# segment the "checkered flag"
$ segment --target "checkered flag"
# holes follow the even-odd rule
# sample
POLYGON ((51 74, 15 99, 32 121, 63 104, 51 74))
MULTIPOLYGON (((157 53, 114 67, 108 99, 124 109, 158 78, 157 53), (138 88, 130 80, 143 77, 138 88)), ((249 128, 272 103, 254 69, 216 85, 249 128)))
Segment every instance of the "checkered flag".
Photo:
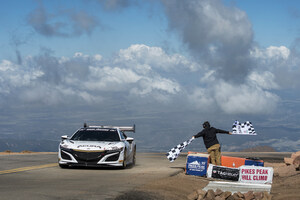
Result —
POLYGON ((257 135, 253 127, 251 122, 249 121, 243 122, 245 123, 240 123, 239 121, 235 121, 233 124, 232 129, 232 134, 249 135, 257 135))
POLYGON ((173 162, 175 159, 176 161, 176 159, 182 150, 194 140, 194 138, 192 138, 188 140, 180 144, 179 144, 170 150, 166 155, 170 162, 173 162))

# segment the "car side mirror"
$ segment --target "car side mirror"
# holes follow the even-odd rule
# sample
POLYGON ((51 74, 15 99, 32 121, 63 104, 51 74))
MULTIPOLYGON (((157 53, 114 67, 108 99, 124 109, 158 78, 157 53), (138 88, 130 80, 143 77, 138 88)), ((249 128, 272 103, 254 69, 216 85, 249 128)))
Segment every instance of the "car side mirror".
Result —
POLYGON ((130 137, 127 137, 126 140, 127 141, 130 143, 134 141, 134 138, 130 137))
POLYGON ((68 139, 68 136, 66 135, 64 135, 60 137, 62 138, 60 139, 64 140, 68 139))

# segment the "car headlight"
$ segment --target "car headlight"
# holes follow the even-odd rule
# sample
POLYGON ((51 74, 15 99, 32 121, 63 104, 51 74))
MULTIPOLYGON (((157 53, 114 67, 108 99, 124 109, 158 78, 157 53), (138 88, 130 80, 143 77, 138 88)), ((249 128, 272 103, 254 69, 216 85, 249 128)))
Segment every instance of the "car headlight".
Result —
POLYGON ((71 150, 68 145, 64 144, 65 145, 60 145, 60 149, 66 151, 70 151, 71 150))
POLYGON ((113 146, 115 147, 112 147, 108 150, 111 151, 116 152, 116 151, 120 152, 124 150, 124 147, 119 147, 113 146))

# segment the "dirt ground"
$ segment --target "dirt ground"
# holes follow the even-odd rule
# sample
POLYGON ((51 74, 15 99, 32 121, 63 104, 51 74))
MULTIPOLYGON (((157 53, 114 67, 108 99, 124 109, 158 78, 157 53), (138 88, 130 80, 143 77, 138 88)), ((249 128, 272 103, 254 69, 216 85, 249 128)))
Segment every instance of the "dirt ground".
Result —
POLYGON ((116 200, 136 200, 140 199, 147 200, 182 200, 187 199, 187 196, 194 191, 200 188, 204 188, 209 182, 206 178, 195 176, 186 175, 182 172, 178 174, 171 177, 161 179, 139 187, 134 191, 130 191, 116 198, 116 200))
POLYGON ((291 166, 287 166, 283 163, 266 163, 265 166, 274 168, 274 172, 272 188, 271 193, 273 196, 272 200, 300 200, 300 171, 296 171, 294 167, 295 166, 289 165, 291 166))
MULTIPOLYGON (((186 175, 182 172, 174 176, 158 180, 150 183, 146 185, 141 186, 134 191, 130 191, 116 198, 116 200, 136 200, 140 199, 147 200, 182 200, 186 199, 189 194, 198 189, 202 189, 208 184, 209 180, 203 177, 194 176, 186 175)), ((271 193, 272 197, 272 200, 300 200, 300 171, 296 171, 293 166, 287 166, 283 163, 274 163, 266 162, 265 165, 267 167, 273 167, 274 171, 274 175, 273 180, 271 193)))

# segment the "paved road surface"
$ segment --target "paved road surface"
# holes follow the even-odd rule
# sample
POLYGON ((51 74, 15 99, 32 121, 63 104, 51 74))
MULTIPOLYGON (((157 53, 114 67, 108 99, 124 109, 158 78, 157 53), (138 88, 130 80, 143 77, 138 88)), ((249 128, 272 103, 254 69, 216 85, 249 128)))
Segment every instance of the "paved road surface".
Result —
MULTIPOLYGON (((56 153, 48 154, 33 154, 11 155, 0 155, 0 199, 14 199, 49 200, 70 199, 74 200, 79 199, 113 199, 121 193, 135 188, 136 187, 158 179, 170 176, 184 170, 185 164, 186 154, 183 153, 175 162, 171 163, 167 160, 164 154, 154 153, 137 153, 137 165, 124 170, 120 169, 103 168, 97 169, 76 168, 70 169, 62 169, 57 166, 57 157, 56 153)), ((223 153, 227 155, 246 157, 249 156, 270 159, 281 160, 285 157, 290 156, 290 153, 263 153, 259 154, 243 153, 223 153)))
POLYGON ((17 155, 0 155, 0 199, 37 199, 41 200, 46 199, 75 199, 112 199, 123 192, 129 190, 146 183, 161 178, 170 176, 183 170, 185 161, 185 157, 181 157, 173 163, 170 163, 163 154, 147 153, 138 153, 136 166, 124 170, 120 169, 88 169, 82 168, 78 169, 62 169, 57 166, 57 154, 45 154, 41 155, 37 154, 17 155))

